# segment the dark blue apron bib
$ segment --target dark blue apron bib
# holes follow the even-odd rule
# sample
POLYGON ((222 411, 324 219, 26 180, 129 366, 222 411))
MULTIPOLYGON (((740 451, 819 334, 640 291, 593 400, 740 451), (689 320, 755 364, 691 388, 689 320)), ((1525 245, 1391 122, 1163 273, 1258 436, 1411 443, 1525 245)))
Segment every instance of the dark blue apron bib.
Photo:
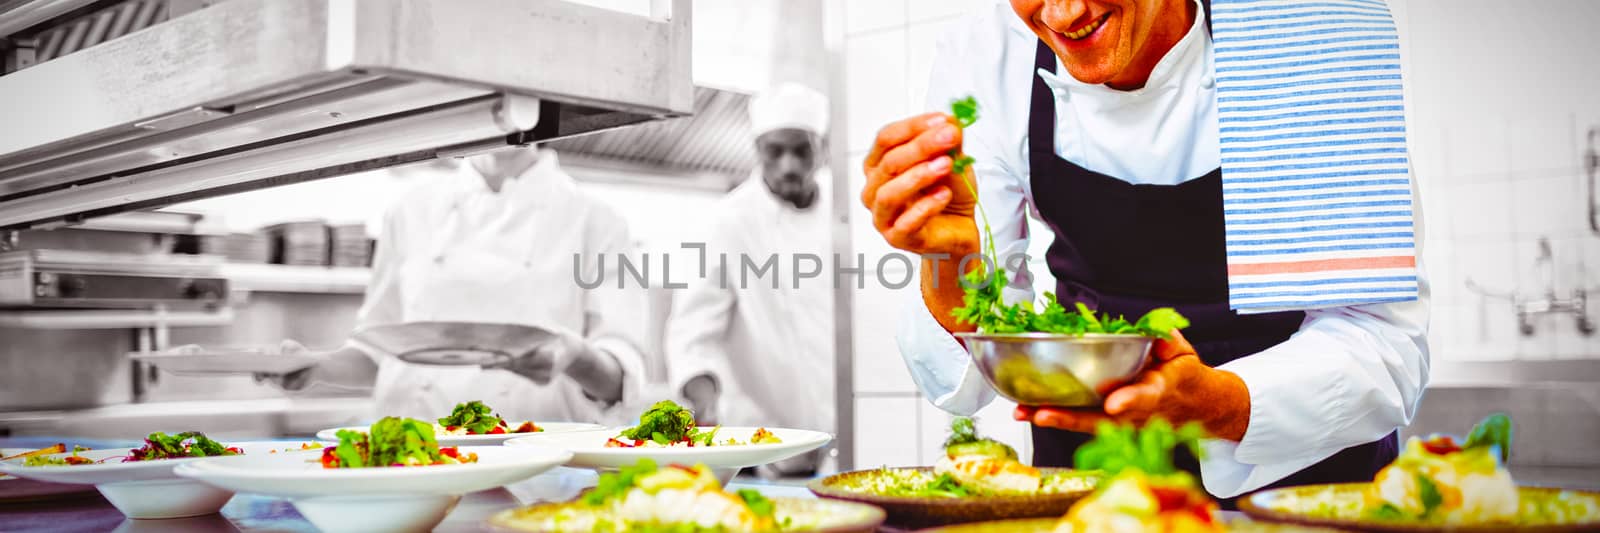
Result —
MULTIPOLYGON (((1105 312, 1135 318, 1156 307, 1173 306, 1194 324, 1183 333, 1207 365, 1215 366, 1265 350, 1289 338, 1302 325, 1303 311, 1241 315, 1229 309, 1220 168, 1178 185, 1134 184, 1083 168, 1055 155, 1055 97, 1043 80, 1035 75, 1032 89, 1028 137, 1032 201, 1056 237, 1047 250, 1046 263, 1057 281, 1056 294, 1062 303, 1081 302, 1105 312), (1138 235, 1137 243, 1126 240, 1126 235, 1138 235)), ((1397 455, 1398 437, 1395 432, 1377 441, 1348 448, 1271 486, 1368 481, 1397 455)), ((1035 466, 1071 466, 1074 452, 1090 435, 1034 426, 1032 430, 1035 466)), ((1055 72, 1056 56, 1043 42, 1038 43, 1036 67, 1055 72)), ((1198 476, 1198 462, 1182 453, 1178 464, 1198 476)))

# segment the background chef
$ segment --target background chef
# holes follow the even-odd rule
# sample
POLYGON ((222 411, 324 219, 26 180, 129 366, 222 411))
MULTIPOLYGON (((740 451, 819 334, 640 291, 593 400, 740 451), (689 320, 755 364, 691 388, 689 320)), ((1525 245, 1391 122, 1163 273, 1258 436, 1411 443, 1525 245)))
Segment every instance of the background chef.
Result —
POLYGON ((706 238, 706 275, 695 279, 676 294, 665 340, 672 389, 688 398, 702 423, 773 426, 833 431, 832 285, 824 275, 800 280, 795 270, 823 272, 831 251, 826 205, 828 176, 820 176, 828 112, 826 96, 799 84, 785 83, 760 94, 750 102, 749 112, 759 164, 754 174, 720 202, 706 238), (760 264, 776 256, 778 279, 741 276, 741 257, 760 264), (716 259, 726 253, 726 264, 716 259))
MULTIPOLYGON (((1224 498, 1272 484, 1366 480, 1395 454, 1395 429, 1410 422, 1427 380, 1425 285, 1422 300, 1243 315, 1230 310, 1222 215, 1217 90, 1205 6, 1194 0, 1011 0, 964 21, 938 45, 927 107, 945 109, 951 101, 972 94, 983 107, 982 119, 963 132, 948 115, 930 112, 883 127, 864 165, 867 182, 861 196, 882 236, 893 246, 912 252, 960 257, 980 251, 973 208, 980 199, 993 225, 993 240, 1001 258, 1026 250, 1030 211, 1054 229, 1047 262, 1059 285, 1053 288, 1064 302, 1083 301, 1115 314, 1137 316, 1154 307, 1173 305, 1194 321, 1185 341, 1158 344, 1159 365, 1107 397, 1103 410, 1018 409, 1017 417, 1033 423, 1035 465, 1069 465, 1075 448, 1100 419, 1140 422, 1154 416, 1201 423, 1217 438, 1207 442, 1199 468, 1207 490, 1224 498), (976 199, 951 175, 950 149, 960 149, 975 159, 976 199)), ((972 414, 995 396, 951 333, 973 329, 949 316, 963 301, 954 260, 935 265, 925 259, 921 286, 897 334, 902 354, 923 394, 946 411, 972 414)), ((1028 275, 1022 273, 1010 298, 1033 298, 1028 275)))
POLYGON ((585 291, 576 282, 573 259, 580 261, 582 279, 597 279, 601 256, 615 257, 630 247, 626 223, 613 209, 578 189, 572 178, 560 168, 555 152, 531 147, 513 147, 468 157, 463 165, 431 167, 441 174, 408 193, 386 214, 373 266, 373 276, 356 327, 426 321, 451 321, 531 325, 559 332, 559 339, 501 368, 421 366, 349 346, 331 353, 316 367, 278 379, 285 388, 298 389, 315 382, 348 387, 373 383, 378 415, 435 418, 448 414, 455 403, 481 399, 510 419, 600 421, 605 410, 638 393, 644 374, 635 328, 642 323, 643 293, 615 289, 612 284, 585 291))

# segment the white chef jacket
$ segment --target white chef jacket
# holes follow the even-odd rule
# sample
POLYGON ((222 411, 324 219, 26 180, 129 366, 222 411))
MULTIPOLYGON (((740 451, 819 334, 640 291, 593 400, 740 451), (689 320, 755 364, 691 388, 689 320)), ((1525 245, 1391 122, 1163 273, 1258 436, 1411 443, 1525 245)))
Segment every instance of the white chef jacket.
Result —
MULTIPOLYGON (((980 104, 980 119, 964 131, 964 151, 974 158, 980 200, 991 219, 995 247, 1001 257, 1025 251, 1030 237, 1026 218, 1035 201, 1031 194, 1027 135, 1030 97, 1035 75, 1042 76, 1056 98, 1056 154, 1084 168, 1138 184, 1177 184, 1206 174, 1220 166, 1219 134, 1212 67, 1212 45, 1202 9, 1186 36, 1157 64, 1146 87, 1129 92, 1078 82, 1058 66, 1059 75, 1034 69, 1037 39, 1005 2, 994 2, 961 21, 938 43, 927 102, 928 110, 947 109, 951 100, 972 94, 980 104)), ((1347 447, 1376 440, 1411 422, 1427 382, 1429 364, 1426 339, 1428 289, 1419 271, 1419 301, 1309 310, 1299 331, 1288 340, 1265 351, 1219 366, 1241 377, 1249 389, 1251 409, 1248 431, 1241 442, 1213 439, 1203 442, 1202 473, 1207 490, 1220 497, 1231 497, 1267 485, 1322 460, 1347 447)), ((898 344, 917 385, 937 406, 956 414, 971 414, 995 397, 963 348, 932 316, 916 287, 911 288, 897 335, 898 344)), ((1031 278, 1025 274, 1019 279, 1022 289, 1006 288, 1009 301, 1032 300, 1031 278)), ((1421 214, 1418 210, 1418 251, 1421 247, 1421 214)))
MULTIPOLYGON (((614 281, 591 290, 579 287, 577 275, 587 282, 596 279, 604 255, 605 280, 616 280, 617 255, 630 247, 625 221, 610 207, 579 190, 572 178, 560 169, 555 152, 545 151, 537 163, 518 177, 506 180, 499 192, 492 191, 469 163, 432 179, 405 194, 386 214, 369 287, 356 327, 419 321, 458 321, 525 324, 582 334, 596 348, 614 356, 624 371, 623 404, 637 394, 643 380, 643 361, 637 343, 645 305, 643 290, 618 290, 614 281)), ((445 417, 456 403, 480 399, 511 420, 598 421, 606 407, 587 397, 577 383, 562 374, 543 386, 508 370, 414 365, 374 353, 379 370, 374 392, 378 416, 445 417)))
POLYGON ((695 270, 685 288, 674 293, 671 317, 664 342, 672 391, 678 391, 693 377, 710 374, 722 387, 717 407, 720 424, 788 427, 834 432, 834 345, 831 236, 828 220, 828 173, 819 171, 818 200, 807 209, 798 209, 773 195, 759 176, 751 177, 720 201, 705 240, 705 277, 698 276, 697 260, 686 268, 675 265, 673 271, 695 270), (755 272, 774 256, 778 288, 773 287, 773 272, 757 278, 755 272), (821 259, 821 263, 795 257, 807 255, 821 259), (747 269, 741 257, 748 257, 753 266, 747 269))

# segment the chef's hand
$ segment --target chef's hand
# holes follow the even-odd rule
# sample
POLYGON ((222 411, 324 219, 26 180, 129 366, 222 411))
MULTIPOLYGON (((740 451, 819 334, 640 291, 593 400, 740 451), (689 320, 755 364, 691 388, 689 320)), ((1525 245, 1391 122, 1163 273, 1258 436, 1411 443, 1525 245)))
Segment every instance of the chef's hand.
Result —
POLYGON ((928 113, 889 124, 880 131, 864 164, 866 183, 861 195, 862 202, 872 213, 874 226, 892 247, 919 254, 948 254, 959 257, 979 250, 979 238, 973 215, 977 199, 960 176, 952 174, 952 159, 948 153, 962 147, 962 133, 952 116, 942 113, 928 113))
POLYGON ((548 384, 558 375, 564 375, 573 379, 589 397, 606 404, 614 404, 622 399, 623 369, 616 357, 609 352, 597 348, 585 338, 569 332, 558 332, 556 338, 536 348, 526 355, 514 358, 500 368, 519 374, 540 385, 548 384))
MULTIPOLYGON (((283 374, 269 373, 253 373, 253 378, 256 383, 261 383, 265 382, 287 391, 296 391, 304 389, 309 383, 315 365, 309 367, 283 374)), ((285 339, 279 344, 271 355, 296 355, 308 353, 310 351, 295 340, 285 339)), ((200 347, 192 345, 179 348, 181 350, 200 347)))
POLYGON ((716 425, 719 413, 715 410, 720 394, 720 389, 715 379, 709 375, 701 375, 690 379, 683 387, 681 392, 694 414, 695 421, 700 425, 716 425))
POLYGON ((1016 420, 1029 421, 1036 425, 1092 434, 1098 422, 1109 421, 1142 425, 1153 417, 1160 417, 1176 425, 1192 422, 1199 422, 1211 436, 1236 441, 1242 440, 1248 427, 1251 400, 1246 385, 1236 374, 1206 366, 1179 332, 1174 331, 1170 340, 1157 340, 1153 350, 1157 364, 1138 375, 1133 382, 1116 389, 1107 395, 1102 410, 1041 406, 1018 406, 1014 414, 1016 420))
POLYGON ((548 384, 576 358, 589 349, 587 341, 577 335, 565 332, 557 332, 554 338, 538 346, 528 353, 513 358, 502 365, 491 367, 504 369, 522 376, 540 385, 548 384))
POLYGON ((304 354, 319 358, 318 363, 306 368, 286 373, 257 373, 252 375, 257 383, 267 383, 285 391, 294 392, 304 390, 313 382, 324 383, 336 389, 362 390, 369 389, 376 374, 376 366, 366 354, 355 348, 347 346, 330 352, 314 352, 292 340, 284 340, 278 348, 278 354, 304 354))

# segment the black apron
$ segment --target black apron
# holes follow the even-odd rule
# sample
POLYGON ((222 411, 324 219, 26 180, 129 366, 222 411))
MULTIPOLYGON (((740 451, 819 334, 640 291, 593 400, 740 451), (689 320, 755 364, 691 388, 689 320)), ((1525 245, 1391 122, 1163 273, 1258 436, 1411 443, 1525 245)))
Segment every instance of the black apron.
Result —
MULTIPOLYGON (((1078 301, 1101 311, 1135 318, 1157 307, 1173 306, 1194 324, 1183 332, 1206 364, 1215 366, 1265 350, 1289 338, 1302 325, 1303 311, 1240 315, 1229 308, 1220 168, 1178 185, 1134 184, 1083 168, 1055 155, 1055 97, 1041 77, 1033 76, 1028 139, 1033 203, 1055 235, 1046 255, 1047 265, 1057 281, 1056 296, 1066 306, 1078 301), (1125 239, 1126 234, 1139 236, 1135 243, 1125 239)), ((1377 441, 1348 448, 1325 460, 1270 486, 1368 481, 1397 455, 1398 435, 1393 433, 1377 441)), ((1091 435, 1033 426, 1034 465, 1071 467, 1074 450, 1091 435)), ((1055 72, 1056 55, 1041 41, 1036 52, 1036 67, 1055 72)), ((1198 462, 1183 452, 1177 464, 1198 476, 1198 462)))

